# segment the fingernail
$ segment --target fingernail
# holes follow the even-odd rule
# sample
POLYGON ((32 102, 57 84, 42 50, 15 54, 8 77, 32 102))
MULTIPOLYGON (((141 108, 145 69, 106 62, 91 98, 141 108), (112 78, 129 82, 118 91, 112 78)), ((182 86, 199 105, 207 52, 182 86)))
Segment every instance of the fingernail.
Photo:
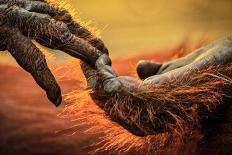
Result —
POLYGON ((53 102, 56 107, 57 107, 61 104, 62 100, 62 96, 59 96, 55 102, 53 102))

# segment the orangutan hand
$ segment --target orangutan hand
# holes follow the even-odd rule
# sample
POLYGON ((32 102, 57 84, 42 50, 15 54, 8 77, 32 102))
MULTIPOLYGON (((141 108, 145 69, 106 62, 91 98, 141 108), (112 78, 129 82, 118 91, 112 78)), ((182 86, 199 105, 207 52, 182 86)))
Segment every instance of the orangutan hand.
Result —
POLYGON ((44 0, 35 1, 33 0, 0 0, 0 51, 8 50, 10 53, 16 60, 20 66, 31 74, 39 86, 45 90, 50 101, 54 103, 57 107, 61 102, 61 93, 60 88, 51 72, 47 66, 45 58, 41 51, 33 44, 31 40, 35 40, 42 45, 54 49, 62 50, 72 56, 82 60, 93 66, 94 66, 96 61, 101 54, 101 52, 108 53, 102 41, 94 36, 84 27, 72 20, 71 15, 64 9, 51 5, 44 0))
POLYGON ((188 79, 194 72, 206 69, 211 66, 226 65, 231 64, 232 62, 232 36, 228 36, 228 37, 223 38, 212 43, 206 46, 196 50, 188 55, 184 57, 162 64, 144 60, 140 61, 137 65, 137 73, 141 79, 142 79, 146 82, 150 82, 156 84, 161 84, 165 82, 167 82, 174 79, 177 81, 188 80, 188 79))
MULTIPOLYGON (((163 115, 168 114, 162 110, 170 108, 170 113, 172 110, 169 104, 166 108, 163 102, 155 115, 159 113, 162 118, 153 115, 154 121, 149 118, 150 114, 146 110, 141 107, 148 106, 150 110, 156 110, 156 103, 153 103, 153 108, 152 105, 145 105, 149 102, 153 102, 154 96, 151 97, 141 101, 138 94, 143 94, 149 92, 148 86, 153 86, 158 87, 162 85, 167 87, 175 81, 181 83, 188 80, 193 75, 197 72, 206 69, 211 66, 226 65, 232 63, 232 37, 226 37, 207 46, 203 47, 184 57, 164 64, 159 64, 148 61, 140 61, 137 66, 137 71, 140 78, 145 80, 137 80, 131 77, 123 76, 117 76, 117 75, 111 66, 111 59, 105 54, 100 56, 96 63, 97 70, 85 63, 81 64, 83 72, 87 79, 88 88, 93 89, 92 97, 100 107, 104 109, 110 116, 110 118, 116 121, 135 135, 142 136, 159 132, 163 132, 167 129, 162 124, 163 115), (132 103, 120 108, 120 112, 114 115, 114 104, 124 104, 124 102, 132 103), (140 117, 131 117, 135 114, 131 109, 137 110, 143 112, 140 117), (106 100, 110 100, 115 97, 118 98, 117 103, 110 103, 106 100), (140 119, 141 116, 141 120, 137 120, 133 118, 140 119), (132 111, 129 115, 128 111, 132 111), (137 96, 134 100, 133 98, 137 96)), ((152 92, 153 96, 157 92, 152 92)), ((190 102, 188 106, 192 105, 190 102)), ((177 110, 172 113, 176 113, 177 110)), ((169 121, 174 118, 170 118, 169 121)), ((173 124, 171 120, 170 124, 173 124)))
POLYGON ((202 70, 214 65, 226 65, 232 63, 232 37, 227 37, 220 40, 216 41, 205 47, 203 47, 182 58, 163 64, 155 63, 150 61, 146 61, 142 60, 137 65, 137 73, 141 80, 136 80, 131 77, 123 76, 117 76, 117 75, 111 66, 111 61, 109 57, 105 54, 99 57, 96 63, 97 71, 90 66, 82 62, 82 68, 86 77, 88 81, 88 88, 93 88, 97 90, 101 89, 108 93, 118 92, 123 91, 127 91, 131 92, 136 91, 136 87, 140 86, 140 87, 144 84, 162 84, 166 82, 172 81, 174 79, 178 81, 187 80, 190 75, 197 71, 202 70), (102 82, 98 82, 99 78, 102 82))

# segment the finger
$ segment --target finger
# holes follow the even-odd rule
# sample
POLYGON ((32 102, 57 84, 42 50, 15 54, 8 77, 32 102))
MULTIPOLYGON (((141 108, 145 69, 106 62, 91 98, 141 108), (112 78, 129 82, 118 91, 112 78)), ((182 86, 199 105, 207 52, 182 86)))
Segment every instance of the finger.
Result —
POLYGON ((159 70, 162 65, 162 64, 155 63, 150 61, 144 60, 142 60, 138 62, 136 69, 138 75, 140 79, 145 79, 156 74, 159 70))
POLYGON ((68 11, 62 8, 52 5, 48 3, 36 1, 35 2, 27 1, 20 1, 19 3, 20 7, 22 7, 31 12, 35 12, 49 15, 54 19, 58 21, 61 21, 65 23, 69 29, 71 33, 75 34, 78 37, 83 39, 87 41, 92 45, 103 53, 104 53, 108 54, 108 50, 105 46, 102 40, 101 40, 92 34, 89 30, 82 26, 78 23, 73 20, 71 15, 68 12, 68 11))
POLYGON ((96 66, 99 70, 100 69, 103 67, 107 66, 111 66, 112 62, 108 55, 106 54, 104 54, 100 56, 96 62, 96 66))
POLYGON ((168 63, 163 64, 157 72, 156 75, 161 75, 165 73, 182 67, 188 65, 193 62, 194 62, 196 58, 202 54, 208 52, 206 51, 212 47, 212 45, 208 45, 207 47, 203 47, 199 49, 198 49, 193 52, 189 54, 184 57, 179 58, 175 60, 167 62, 168 63))
POLYGON ((1 0, 0 3, 1 4, 22 4, 26 1, 35 1, 42 2, 46 2, 46 0, 1 0))
POLYGON ((206 51, 210 46, 209 46, 205 48, 201 48, 196 50, 192 53, 187 55, 184 57, 176 59, 177 60, 170 61, 166 63, 162 64, 156 63, 149 61, 145 61, 143 60, 138 62, 136 69, 137 69, 137 73, 141 80, 142 78, 143 80, 151 76, 156 75, 157 79, 159 77, 161 77, 157 75, 161 75, 165 73, 173 70, 182 67, 191 63, 200 55, 206 51))
POLYGON ((101 52, 95 48, 86 41, 77 37, 77 36, 71 33, 67 27, 67 25, 62 22, 59 22, 49 17, 49 16, 37 13, 33 13, 23 9, 16 6, 12 6, 10 12, 8 13, 4 16, 6 21, 8 25, 19 28, 22 33, 34 39, 40 43, 46 46, 54 49, 58 49, 63 51, 74 57, 78 58, 87 62, 93 66, 94 66, 96 61, 101 54, 101 52))
POLYGON ((101 55, 103 56, 100 56, 96 63, 97 71, 98 71, 98 75, 102 82, 104 91, 107 93, 111 93, 119 91, 121 87, 121 82, 117 79, 117 75, 116 73, 111 66, 111 61, 109 57, 105 54, 101 55))
MULTIPOLYGON (((141 81, 137 80, 133 78, 124 76, 120 76, 118 77, 116 73, 110 65, 111 65, 111 61, 109 57, 105 54, 101 55, 103 56, 100 56, 96 63, 96 66, 97 70, 93 69, 92 67, 87 64, 83 62, 81 63, 82 69, 87 79, 90 79, 94 77, 93 84, 92 88, 97 88, 97 91, 103 91, 105 95, 113 93, 132 93, 138 91, 139 91, 138 87, 141 86, 141 81)), ((89 81, 93 82, 90 80, 89 80, 89 81)))
POLYGON ((86 78, 88 78, 94 75, 95 75, 96 71, 95 69, 88 64, 82 61, 80 63, 83 73, 86 78))
POLYGON ((210 66, 221 65, 228 65, 232 60, 231 53, 232 55, 231 48, 225 48, 225 46, 223 47, 224 49, 222 50, 220 46, 215 46, 217 47, 214 47, 208 51, 207 55, 205 55, 198 60, 191 63, 182 67, 172 70, 160 75, 156 76, 157 75, 148 78, 144 81, 155 84, 161 84, 173 81, 173 80, 176 82, 181 82, 181 83, 189 81, 190 77, 194 74, 202 70, 209 68, 210 66))
POLYGON ((96 62, 96 67, 98 71, 99 72, 101 73, 104 79, 108 79, 116 77, 117 75, 116 73, 111 66, 112 63, 111 60, 108 55, 104 54, 100 56, 96 62))
POLYGON ((39 86, 45 90, 50 101, 54 103, 56 106, 60 105, 62 99, 61 95, 61 91, 54 77, 48 67, 44 56, 41 52, 31 41, 18 31, 15 29, 7 27, 1 27, 1 32, 3 36, 1 37, 5 38, 4 42, 5 42, 7 49, 16 60, 21 67, 31 74, 39 86))
POLYGON ((97 86, 97 82, 99 81, 99 77, 97 75, 97 71, 92 67, 88 64, 82 61, 80 62, 81 68, 85 77, 87 81, 87 89, 95 89, 97 86))
POLYGON ((99 72, 102 75, 106 76, 106 74, 110 77, 115 77, 116 75, 112 68, 108 65, 111 65, 111 61, 109 57, 105 54, 101 55, 103 56, 98 57, 100 58, 96 61, 96 68, 94 68, 86 63, 82 61, 81 62, 80 64, 83 72, 87 80, 87 87, 90 88, 95 88, 97 83, 99 79, 99 78, 103 78, 101 77, 99 77, 99 72), (101 73, 102 71, 103 73, 103 74, 101 73))

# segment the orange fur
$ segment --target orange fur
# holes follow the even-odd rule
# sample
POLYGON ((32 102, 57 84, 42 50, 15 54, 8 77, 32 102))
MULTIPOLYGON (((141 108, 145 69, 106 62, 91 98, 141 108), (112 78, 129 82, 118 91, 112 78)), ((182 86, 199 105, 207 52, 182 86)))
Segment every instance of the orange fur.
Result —
MULTIPOLYGON (((231 99, 232 94, 227 90, 231 89, 232 83, 231 79, 227 78, 226 76, 232 77, 232 66, 216 66, 194 74, 187 82, 179 84, 174 82, 170 85, 156 86, 148 86, 149 89, 142 92, 131 97, 126 96, 123 98, 116 96, 107 101, 109 109, 100 109, 92 100, 89 95, 90 92, 84 90, 84 87, 78 89, 66 95, 66 101, 69 103, 66 107, 62 114, 62 116, 78 122, 77 128, 82 125, 88 125, 89 129, 85 132, 92 133, 100 133, 101 137, 96 145, 99 147, 94 151, 109 151, 119 153, 128 153, 132 152, 143 153, 169 154, 174 151, 177 154, 183 153, 183 151, 195 153, 197 144, 203 136, 201 132, 202 123, 208 115, 219 108, 223 104, 227 104, 222 102, 223 99, 231 99), (154 124, 160 123, 163 128, 163 130, 155 134, 143 137, 138 137, 132 134, 116 123, 111 121, 112 118, 115 119, 115 117, 122 117, 131 123, 134 123, 142 128, 149 128, 146 123, 142 122, 141 117, 149 118, 149 121, 154 124), (138 108, 133 105, 135 97, 142 100, 144 104, 145 114, 142 108, 138 108), (128 118, 128 114, 123 112, 126 107, 131 111, 132 116, 128 118), (161 106, 160 111, 151 107, 155 104, 161 106), (161 113, 163 117, 160 119, 157 113, 161 113)), ((80 80, 80 76, 75 76, 79 78, 80 80)))

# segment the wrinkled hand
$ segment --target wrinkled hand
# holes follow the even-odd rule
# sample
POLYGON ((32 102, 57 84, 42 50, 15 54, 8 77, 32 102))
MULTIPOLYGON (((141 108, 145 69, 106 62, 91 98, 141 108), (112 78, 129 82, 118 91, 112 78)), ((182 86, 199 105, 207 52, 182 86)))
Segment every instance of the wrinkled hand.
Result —
POLYGON ((48 67, 44 56, 40 50, 33 44, 31 40, 35 40, 42 45, 54 49, 62 50, 72 56, 80 59, 86 62, 92 66, 94 66, 96 61, 101 54, 101 52, 106 53, 108 52, 102 41, 94 36, 84 27, 72 20, 71 15, 64 9, 51 5, 44 0, 35 1, 33 0, 0 0, 0 51, 8 50, 10 53, 16 60, 20 66, 31 74, 39 86, 45 90, 50 101, 54 103, 57 107, 61 102, 61 91, 54 77, 48 67))
POLYGON ((96 70, 86 63, 82 63, 82 69, 87 79, 88 83, 88 88, 92 88, 95 90, 102 91, 103 89, 105 93, 111 93, 125 91, 125 92, 132 91, 138 91, 135 88, 144 84, 161 84, 172 81, 174 79, 178 81, 187 80, 188 76, 197 71, 202 70, 214 65, 227 65, 232 63, 232 37, 227 37, 220 40, 214 42, 205 47, 203 47, 182 58, 162 64, 156 63, 150 61, 142 60, 137 64, 137 73, 141 80, 137 80, 127 76, 117 76, 117 75, 111 66, 111 61, 107 54, 100 56, 96 62, 96 70), (100 87, 99 84, 102 84, 100 87), (102 81, 99 83, 98 81, 102 81))
MULTIPOLYGON (((216 65, 227 65, 232 63, 232 37, 226 37, 207 46, 203 47, 184 57, 164 64, 161 64, 148 61, 140 61, 137 66, 137 72, 141 80, 137 80, 131 77, 123 76, 117 76, 117 75, 111 66, 111 61, 109 57, 105 54, 99 57, 96 63, 96 69, 85 63, 81 64, 83 72, 87 79, 88 88, 93 89, 92 97, 98 105, 111 115, 109 109, 106 101, 113 97, 115 94, 120 98, 127 96, 129 97, 131 94, 143 92, 142 90, 148 85, 156 85, 171 84, 174 80, 181 83, 189 79, 192 75, 198 71, 206 69, 211 66, 216 65)), ((136 124, 129 124, 130 115, 126 116, 129 118, 121 117, 119 113, 118 116, 113 116, 113 119, 123 126, 135 135, 142 136, 155 133, 161 129, 152 129, 146 127, 153 122, 149 122, 149 118, 144 118, 144 129, 136 128, 136 124)), ((153 125, 157 127, 159 126, 153 125)))

